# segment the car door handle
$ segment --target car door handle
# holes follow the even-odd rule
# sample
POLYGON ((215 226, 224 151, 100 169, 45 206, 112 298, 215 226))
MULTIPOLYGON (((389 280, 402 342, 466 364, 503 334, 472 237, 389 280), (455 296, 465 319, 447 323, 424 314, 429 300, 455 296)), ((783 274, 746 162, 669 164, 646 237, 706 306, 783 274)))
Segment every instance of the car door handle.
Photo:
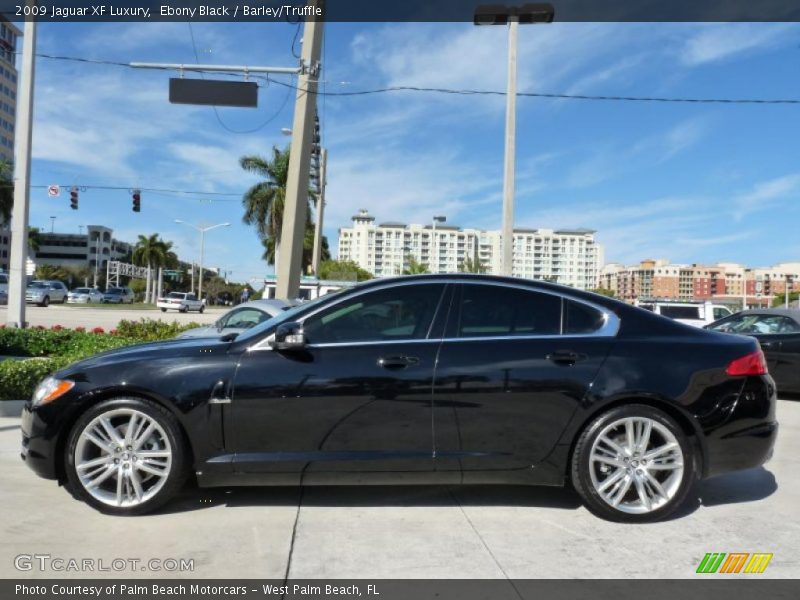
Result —
POLYGON ((378 359, 377 364, 385 369, 394 370, 403 369, 410 365, 415 365, 419 363, 419 358, 417 357, 401 355, 403 356, 394 356, 382 357, 378 359))
POLYGON ((566 350, 560 350, 546 356, 547 359, 554 363, 561 364, 571 365, 585 357, 577 352, 566 350))

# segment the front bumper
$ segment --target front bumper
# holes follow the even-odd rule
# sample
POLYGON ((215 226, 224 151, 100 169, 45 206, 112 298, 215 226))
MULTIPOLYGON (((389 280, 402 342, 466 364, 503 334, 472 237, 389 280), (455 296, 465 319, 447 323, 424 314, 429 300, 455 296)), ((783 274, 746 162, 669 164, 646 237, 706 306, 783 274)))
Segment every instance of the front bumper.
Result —
POLYGON ((55 460, 57 437, 57 432, 44 421, 37 412, 30 407, 32 403, 28 402, 23 409, 21 420, 22 443, 20 457, 38 475, 47 479, 57 479, 57 473, 55 460))

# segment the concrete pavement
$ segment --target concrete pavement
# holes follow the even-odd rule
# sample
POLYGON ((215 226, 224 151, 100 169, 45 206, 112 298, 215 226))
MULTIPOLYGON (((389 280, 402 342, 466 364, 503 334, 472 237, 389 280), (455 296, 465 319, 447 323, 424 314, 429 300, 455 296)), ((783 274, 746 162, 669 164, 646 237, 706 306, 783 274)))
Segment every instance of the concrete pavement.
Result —
MULTIPOLYGON (((196 322, 203 324, 208 324, 212 323, 231 307, 208 307, 202 315, 196 312, 184 313, 169 311, 163 314, 158 308, 146 309, 104 308, 81 305, 51 305, 47 307, 40 307, 33 305, 28 305, 26 311, 26 320, 33 326, 44 326, 49 328, 55 325, 61 325, 67 328, 82 326, 87 328, 102 327, 107 331, 116 327, 120 320, 139 320, 145 318, 182 323, 196 322)), ((7 323, 7 306, 0 306, 0 323, 7 323)))
POLYGON ((783 578, 800 577, 800 401, 781 401, 778 408, 781 429, 774 458, 766 467, 712 479, 698 484, 696 498, 677 518, 653 525, 623 525, 602 521, 585 510, 572 492, 560 489, 512 487, 349 487, 188 489, 158 514, 132 518, 104 517, 73 498, 53 482, 37 478, 19 459, 20 434, 17 419, 0 418, 0 504, 4 511, 0 528, 0 577, 85 577, 91 574, 66 572, 21 574, 13 568, 15 555, 42 553, 65 558, 195 559, 193 573, 110 572, 109 577, 227 577, 282 578, 287 571, 291 578, 692 578, 705 552, 771 552, 775 555, 762 577, 783 578))

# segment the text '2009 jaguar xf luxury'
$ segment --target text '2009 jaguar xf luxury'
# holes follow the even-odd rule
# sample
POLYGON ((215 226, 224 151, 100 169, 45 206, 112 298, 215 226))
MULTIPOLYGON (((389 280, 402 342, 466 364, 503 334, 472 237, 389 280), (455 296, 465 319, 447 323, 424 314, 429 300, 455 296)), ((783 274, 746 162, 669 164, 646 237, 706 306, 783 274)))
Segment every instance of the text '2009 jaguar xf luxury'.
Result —
POLYGON ((692 328, 612 299, 552 284, 484 276, 440 275, 373 281, 289 310, 239 335, 144 344, 102 354, 72 365, 42 383, 23 413, 23 457, 37 474, 64 482, 74 495, 106 513, 141 514, 165 503, 191 474, 201 486, 379 483, 497 483, 559 485, 571 482, 590 510, 603 517, 623 521, 651 521, 670 515, 684 500, 696 479, 760 465, 770 458, 777 431, 775 389, 756 339, 692 328))

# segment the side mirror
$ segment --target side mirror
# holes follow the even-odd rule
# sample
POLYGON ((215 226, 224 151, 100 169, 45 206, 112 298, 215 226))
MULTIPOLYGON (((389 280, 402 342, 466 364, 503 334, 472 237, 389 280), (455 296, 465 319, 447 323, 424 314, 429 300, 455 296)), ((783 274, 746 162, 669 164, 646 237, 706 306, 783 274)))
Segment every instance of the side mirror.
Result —
POLYGON ((307 343, 305 335, 301 324, 296 322, 287 322, 279 325, 276 330, 273 338, 270 342, 270 346, 276 350, 287 351, 304 349, 307 343))

